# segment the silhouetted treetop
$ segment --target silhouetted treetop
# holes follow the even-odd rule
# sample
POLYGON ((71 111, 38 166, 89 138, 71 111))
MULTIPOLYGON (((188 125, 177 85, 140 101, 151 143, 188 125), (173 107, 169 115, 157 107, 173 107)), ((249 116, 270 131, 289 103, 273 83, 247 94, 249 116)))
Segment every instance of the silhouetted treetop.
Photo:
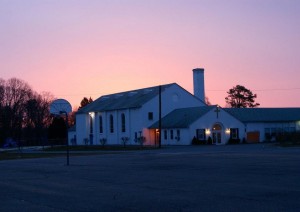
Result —
POLYGON ((82 100, 78 109, 80 109, 84 107, 92 102, 93 102, 93 100, 90 96, 89 100, 87 97, 84 97, 82 100))
POLYGON ((225 98, 227 105, 231 106, 233 108, 245 108, 249 107, 251 108, 256 107, 260 105, 259 103, 255 103, 255 99, 257 98, 257 95, 252 93, 252 91, 248 89, 241 85, 236 85, 236 86, 232 88, 227 92, 228 96, 225 98))

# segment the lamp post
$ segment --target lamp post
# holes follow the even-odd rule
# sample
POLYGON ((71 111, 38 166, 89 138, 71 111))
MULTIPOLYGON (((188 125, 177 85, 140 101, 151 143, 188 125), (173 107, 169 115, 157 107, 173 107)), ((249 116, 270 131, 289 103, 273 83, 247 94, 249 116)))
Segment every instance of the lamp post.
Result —
POLYGON ((159 89, 159 148, 161 148, 161 142, 162 134, 161 136, 162 125, 161 121, 162 117, 162 97, 161 95, 162 91, 162 87, 160 84, 159 89))
POLYGON ((61 111, 58 113, 63 114, 66 116, 66 139, 67 137, 66 144, 67 158, 67 166, 69 166, 69 148, 68 133, 68 125, 69 127, 68 122, 68 113, 65 111, 61 111))
POLYGON ((66 117, 66 126, 67 142, 66 146, 67 152, 67 166, 69 166, 69 149, 68 132, 68 112, 69 114, 72 110, 71 104, 66 100, 64 99, 55 99, 50 105, 50 113, 57 116, 58 115, 62 115, 63 113, 66 117))

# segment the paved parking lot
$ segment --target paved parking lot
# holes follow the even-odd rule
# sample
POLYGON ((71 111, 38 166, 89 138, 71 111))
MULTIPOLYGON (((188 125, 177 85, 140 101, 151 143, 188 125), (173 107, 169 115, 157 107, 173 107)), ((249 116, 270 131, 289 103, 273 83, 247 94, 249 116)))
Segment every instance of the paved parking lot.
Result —
POLYGON ((4 161, 0 161, 0 194, 1 200, 0 211, 299 211, 300 205, 300 147, 284 148, 261 144, 257 145, 207 146, 165 147, 159 150, 134 151, 90 156, 70 157, 70 166, 66 166, 66 157, 4 161))

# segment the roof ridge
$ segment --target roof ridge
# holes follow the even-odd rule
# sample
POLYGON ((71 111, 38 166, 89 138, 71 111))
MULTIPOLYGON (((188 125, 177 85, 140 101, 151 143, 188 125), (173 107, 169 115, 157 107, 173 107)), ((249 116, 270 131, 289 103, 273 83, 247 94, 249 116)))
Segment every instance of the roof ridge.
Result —
POLYGON ((120 92, 113 93, 100 96, 99 98, 107 96, 111 96, 115 95, 128 93, 131 92, 138 92, 142 90, 151 89, 158 88, 160 86, 164 87, 174 85, 172 84, 177 84, 175 83, 170 83, 166 84, 160 85, 148 87, 137 89, 131 90, 120 92))

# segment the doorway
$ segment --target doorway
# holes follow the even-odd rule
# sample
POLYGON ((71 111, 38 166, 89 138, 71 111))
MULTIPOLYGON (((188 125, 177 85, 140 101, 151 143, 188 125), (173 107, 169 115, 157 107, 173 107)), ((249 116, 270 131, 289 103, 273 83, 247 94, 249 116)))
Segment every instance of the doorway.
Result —
POLYGON ((221 124, 216 123, 216 124, 213 125, 212 130, 212 144, 221 144, 222 142, 222 128, 221 124))

